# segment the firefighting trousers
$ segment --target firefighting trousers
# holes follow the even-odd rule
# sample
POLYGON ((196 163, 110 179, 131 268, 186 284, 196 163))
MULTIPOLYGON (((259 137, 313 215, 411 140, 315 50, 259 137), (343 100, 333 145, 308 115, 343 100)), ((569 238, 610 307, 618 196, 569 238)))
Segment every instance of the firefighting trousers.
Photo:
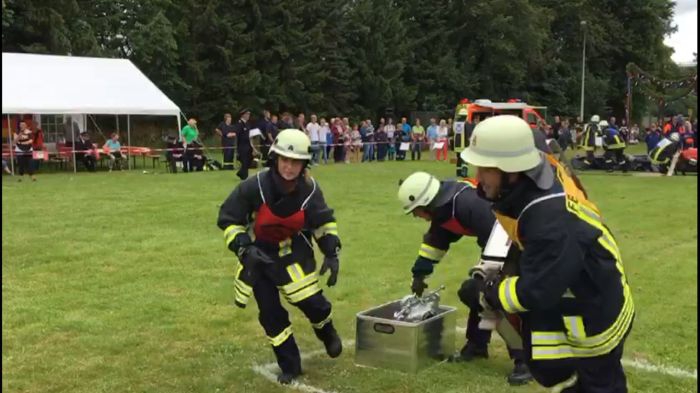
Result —
MULTIPOLYGON (((621 362, 624 343, 624 338, 617 347, 607 354, 588 358, 571 358, 547 360, 529 360, 528 365, 535 380, 544 387, 561 389, 561 393, 627 393, 625 374, 621 362)), ((525 322, 523 341, 527 359, 531 358, 531 346, 530 333, 525 322)))
POLYGON ((298 374, 302 371, 299 351, 294 338, 288 313, 281 303, 280 292, 287 301, 300 309, 311 323, 317 337, 323 341, 325 336, 334 333, 331 317, 331 304, 323 295, 319 285, 314 260, 308 258, 303 262, 293 262, 295 254, 280 258, 275 258, 276 264, 260 266, 258 272, 252 276, 239 264, 234 285, 235 289, 235 301, 237 306, 244 307, 251 295, 255 298, 259 311, 258 319, 273 349, 279 366, 283 373, 298 374), (254 277, 251 283, 249 277, 254 277))
POLYGON ((627 171, 627 162, 624 153, 624 149, 610 149, 605 151, 604 155, 606 167, 607 171, 612 171, 614 168, 614 164, 617 163, 623 171, 627 171))

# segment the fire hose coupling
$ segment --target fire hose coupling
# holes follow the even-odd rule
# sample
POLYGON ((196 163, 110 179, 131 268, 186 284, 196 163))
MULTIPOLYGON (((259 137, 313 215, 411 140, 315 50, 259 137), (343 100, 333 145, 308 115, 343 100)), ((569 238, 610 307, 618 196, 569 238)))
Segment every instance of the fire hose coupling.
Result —
POLYGON ((402 298, 400 302, 401 307, 398 311, 394 312, 394 319, 401 321, 414 322, 425 320, 439 314, 440 296, 439 292, 445 289, 444 285, 441 286, 425 295, 420 297, 415 294, 408 295, 402 298))

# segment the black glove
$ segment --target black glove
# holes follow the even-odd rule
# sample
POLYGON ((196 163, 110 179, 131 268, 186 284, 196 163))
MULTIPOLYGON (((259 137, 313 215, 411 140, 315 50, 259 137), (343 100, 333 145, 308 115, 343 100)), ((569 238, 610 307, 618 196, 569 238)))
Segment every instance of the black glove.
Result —
POLYGON ((238 256, 240 260, 244 267, 251 269, 258 264, 273 264, 274 260, 266 254, 259 248, 253 245, 247 245, 249 246, 240 247, 238 251, 238 256))
POLYGON ((482 292, 485 286, 483 279, 479 278, 471 278, 466 280, 462 283, 461 287, 458 292, 458 295, 463 304, 467 305, 471 310, 477 311, 481 311, 480 302, 479 303, 480 292, 482 292))
POLYGON ((426 276, 414 276, 411 286, 411 288, 412 292, 416 294, 418 297, 422 296, 423 292, 428 286, 424 281, 425 277, 426 276))
POLYGON ((502 280, 502 276, 500 274, 492 279, 485 282, 479 290, 484 293, 484 299, 489 306, 495 310, 501 310, 503 309, 500 303, 499 296, 499 287, 502 280))
POLYGON ((327 282, 327 286, 330 287, 334 286, 336 283, 339 270, 339 260, 337 256, 325 256, 323 263, 319 272, 320 276, 324 275, 326 271, 330 270, 330 274, 327 282))

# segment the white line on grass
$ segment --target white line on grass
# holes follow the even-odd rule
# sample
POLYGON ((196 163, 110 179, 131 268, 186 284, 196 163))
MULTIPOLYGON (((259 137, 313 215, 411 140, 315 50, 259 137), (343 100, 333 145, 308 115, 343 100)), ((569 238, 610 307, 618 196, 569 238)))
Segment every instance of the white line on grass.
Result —
MULTIPOLYGON (((658 365, 654 365, 643 360, 623 359, 622 363, 624 366, 650 372, 662 374, 677 378, 688 378, 697 380, 697 370, 690 371, 670 366, 658 365)), ((271 382, 277 384, 277 377, 276 372, 280 372, 275 361, 261 365, 253 365, 252 370, 271 382)), ((287 387, 291 389, 309 393, 338 393, 334 391, 329 391, 299 382, 297 379, 287 387)), ((306 360, 320 355, 325 354, 325 350, 316 350, 301 355, 301 360, 306 360)), ((343 347, 349 347, 354 345, 354 340, 343 341, 343 347)), ((462 327, 457 327, 456 332, 464 334, 467 330, 462 327)), ((501 336, 495 335, 499 340, 501 336)))
MULTIPOLYGON (((658 373, 678 378, 689 378, 697 380, 697 369, 692 371, 682 369, 671 366, 655 365, 643 360, 629 359, 622 359, 622 364, 627 367, 649 372, 658 373)), ((456 331, 463 334, 466 332, 466 328, 461 327, 457 327, 456 331)), ((492 336, 501 341, 503 340, 498 334, 492 336)))
MULTIPOLYGON (((277 384, 277 376, 276 372, 280 372, 276 362, 271 362, 263 365, 255 365, 252 367, 253 371, 257 373, 269 381, 277 384)), ((334 391, 328 391, 309 385, 302 383, 297 380, 286 386, 292 389, 310 393, 338 393, 334 391)), ((306 360, 326 353, 325 350, 317 350, 300 355, 302 360, 306 360)), ((346 341, 343 341, 343 347, 351 347, 356 342, 353 340, 346 341)))

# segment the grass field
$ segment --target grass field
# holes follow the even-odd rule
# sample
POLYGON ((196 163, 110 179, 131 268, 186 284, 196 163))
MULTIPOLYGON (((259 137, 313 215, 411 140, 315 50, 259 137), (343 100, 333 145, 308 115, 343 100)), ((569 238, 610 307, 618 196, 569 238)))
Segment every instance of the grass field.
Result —
MULTIPOLYGON (((251 367, 275 360, 258 323, 255 303, 245 310, 234 309, 232 275, 236 259, 223 246, 222 234, 215 224, 219 205, 238 182, 232 172, 175 174, 130 172, 40 175, 36 183, 2 177, 2 388, 6 392, 282 392, 287 390, 260 377, 251 367)), ((693 371, 697 368, 697 180, 696 176, 664 178, 597 174, 583 174, 582 179, 618 239, 638 310, 636 321, 626 348, 625 358, 654 365, 693 371)), ((393 162, 323 166, 313 169, 329 204, 334 207, 344 247, 338 286, 324 291, 333 303, 336 324, 344 340, 354 339, 355 313, 409 293, 410 269, 427 223, 402 215, 396 196, 397 180, 420 168, 442 177, 454 176, 454 166, 435 162, 393 162)), ((353 364, 354 348, 349 347, 337 361, 318 356, 306 361, 302 382, 331 392, 545 392, 534 384, 511 389, 504 380, 511 367, 501 341, 493 340, 490 359, 469 364, 442 364, 414 376, 358 367, 353 364)), ((459 306, 456 290, 479 255, 474 241, 465 238, 455 245, 428 282, 432 288, 445 283, 444 304, 459 306)), ((630 392, 697 392, 696 379, 627 367, 630 392)), ((291 307, 296 338, 304 353, 323 348, 298 310, 291 307)), ((464 327, 466 310, 460 306, 458 324, 464 327)))

